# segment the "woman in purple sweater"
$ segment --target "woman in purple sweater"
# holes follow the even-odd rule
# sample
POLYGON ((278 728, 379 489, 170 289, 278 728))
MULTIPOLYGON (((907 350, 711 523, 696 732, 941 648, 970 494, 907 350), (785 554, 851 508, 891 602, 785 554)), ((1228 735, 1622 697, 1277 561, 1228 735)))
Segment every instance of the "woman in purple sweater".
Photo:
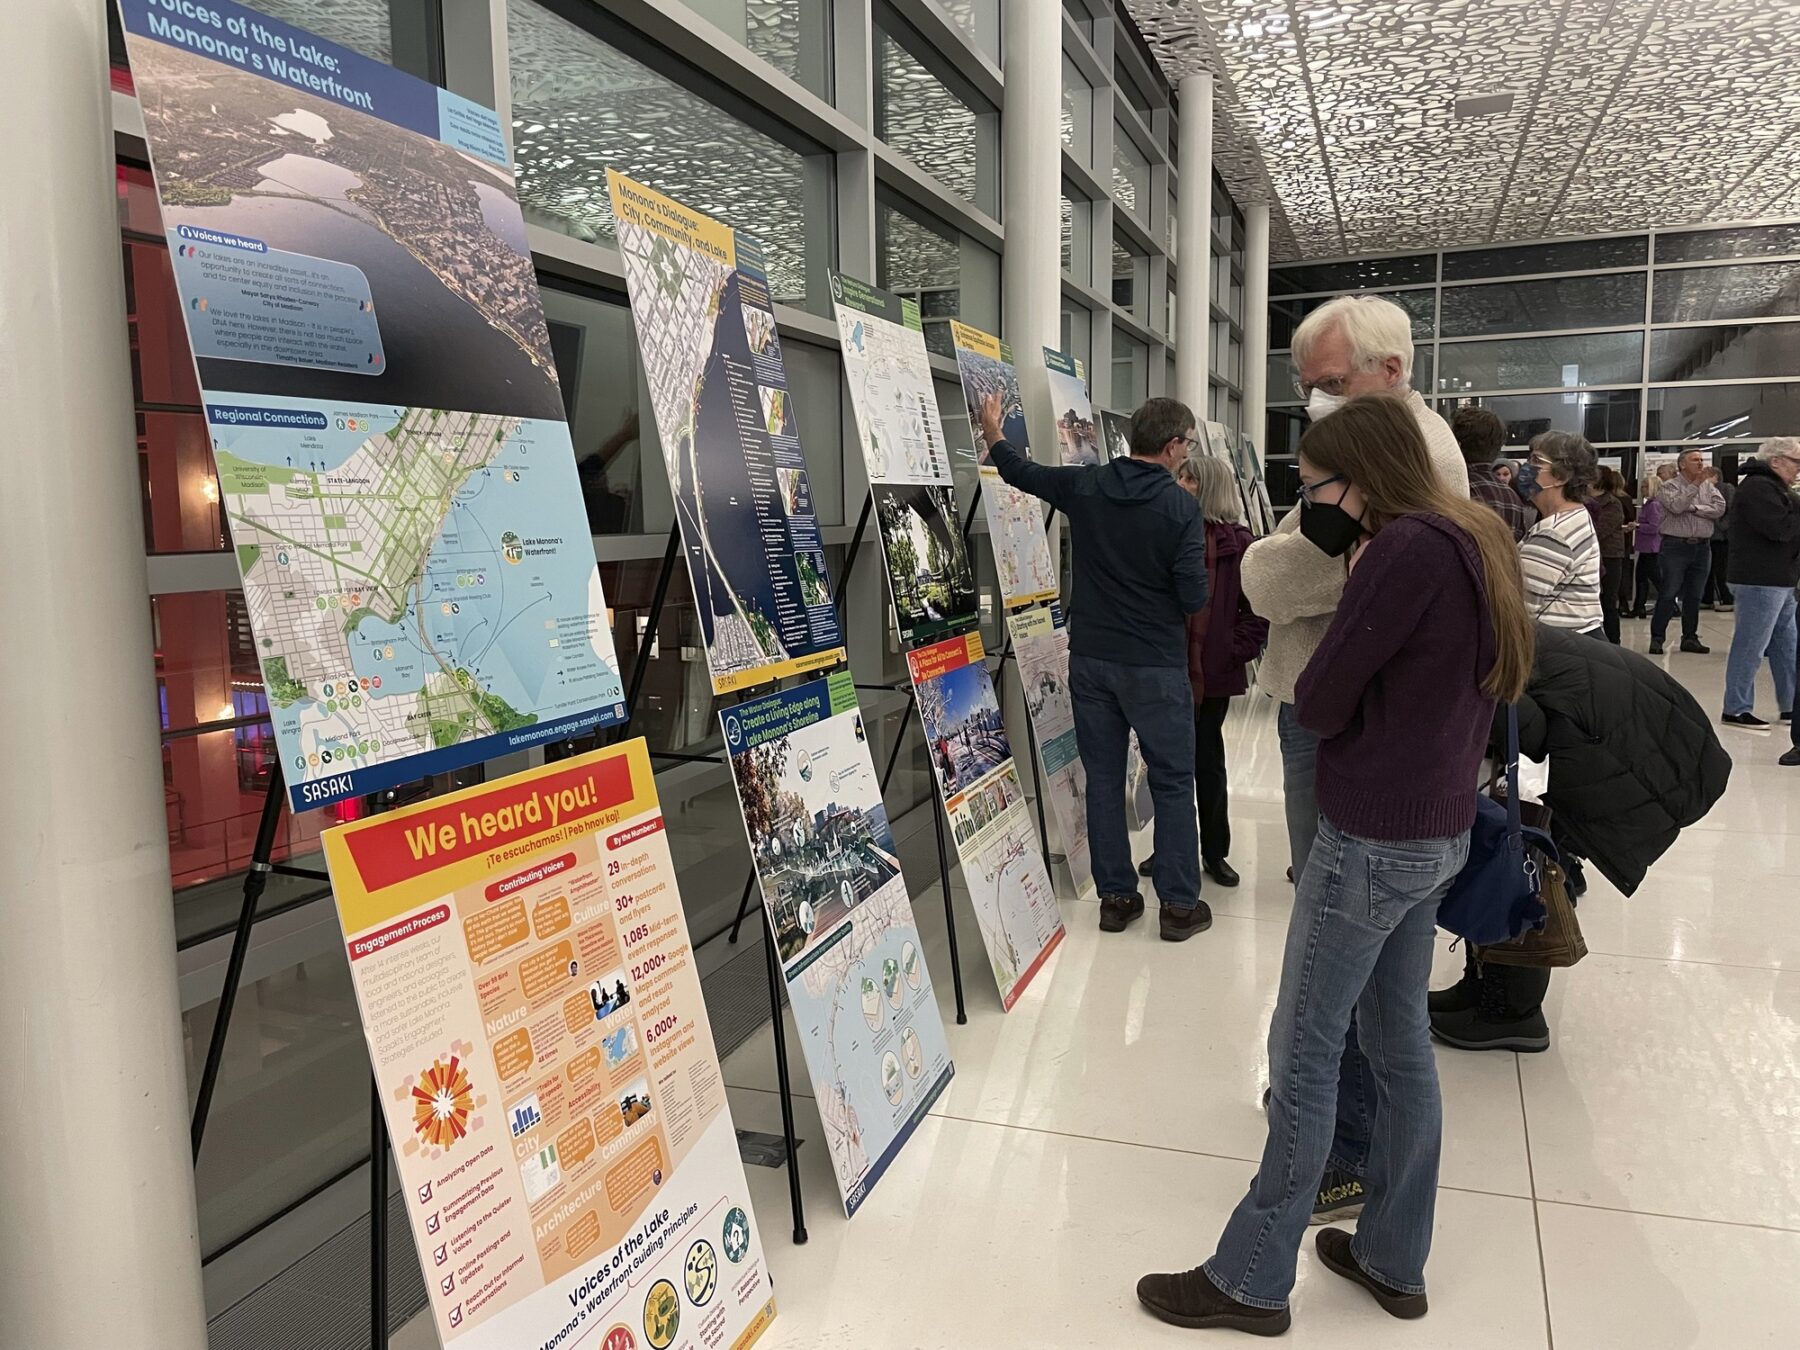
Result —
POLYGON ((1317 766, 1319 834, 1297 888, 1269 1042, 1272 1085, 1268 1140, 1257 1177, 1228 1222, 1213 1258, 1193 1271, 1145 1276, 1138 1286, 1139 1299, 1164 1322, 1277 1335, 1287 1330, 1298 1253, 1333 1139, 1343 1040, 1354 1011, 1377 1087, 1363 1211, 1354 1235, 1322 1228, 1317 1245, 1324 1266, 1365 1288, 1393 1316, 1412 1319, 1426 1312, 1424 1270, 1432 1233, 1441 1136, 1441 1105, 1426 1012, 1436 906, 1467 858, 1479 770, 1497 701, 1516 701, 1532 667, 1532 634, 1510 532, 1487 506, 1448 495, 1433 469, 1416 419, 1393 398, 1365 395, 1312 425, 1300 441, 1301 533, 1325 554, 1348 557, 1348 580, 1332 624, 1297 684, 1297 719, 1321 738, 1317 766))

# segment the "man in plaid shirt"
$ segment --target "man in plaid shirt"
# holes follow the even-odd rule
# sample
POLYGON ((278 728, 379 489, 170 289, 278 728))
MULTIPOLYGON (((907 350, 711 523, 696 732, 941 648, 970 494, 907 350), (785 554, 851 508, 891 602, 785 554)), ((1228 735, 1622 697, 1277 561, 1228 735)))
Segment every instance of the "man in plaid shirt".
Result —
POLYGON ((1467 465, 1471 499, 1483 502, 1496 511, 1510 528, 1516 541, 1520 540, 1536 519, 1536 511, 1507 483, 1500 481, 1495 472, 1495 466, 1505 442, 1505 425, 1497 415, 1488 409, 1475 406, 1464 406, 1456 410, 1451 419, 1451 427, 1467 465))

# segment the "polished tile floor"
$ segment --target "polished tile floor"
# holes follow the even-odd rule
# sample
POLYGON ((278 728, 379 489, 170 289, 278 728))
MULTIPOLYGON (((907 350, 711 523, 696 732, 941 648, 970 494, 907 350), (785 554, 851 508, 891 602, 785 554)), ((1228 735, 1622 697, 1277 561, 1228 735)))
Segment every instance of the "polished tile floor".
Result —
MULTIPOLYGON (((1290 1344, 1339 1348, 1405 1346, 1648 1350, 1800 1345, 1800 874, 1800 771, 1776 766, 1787 737, 1722 731, 1736 764, 1729 792, 1705 821, 1685 834, 1629 902, 1597 878, 1581 914, 1593 955, 1554 981, 1549 1007, 1556 1042, 1546 1055, 1438 1053, 1446 1107, 1446 1137, 1427 1319, 1399 1324, 1302 1251, 1290 1344)), ((811 1100, 796 1100, 809 1243, 790 1243, 786 1173, 752 1167, 751 1184, 781 1314, 763 1344, 778 1350, 1169 1346, 1239 1342, 1235 1334, 1177 1331, 1142 1314, 1132 1292, 1139 1273, 1199 1263, 1246 1185, 1263 1142, 1264 1048, 1290 902, 1272 709, 1251 697, 1230 721, 1237 891, 1209 890, 1216 926, 1183 946, 1159 943, 1153 923, 1102 936, 1093 905, 1064 902, 1070 938, 1016 1008, 1004 1015, 983 970, 964 896, 961 923, 969 1025, 954 1026, 941 904, 934 888, 916 900, 958 1070, 951 1088, 852 1223, 842 1219, 811 1100)), ((781 1129, 767 1027, 725 1064, 739 1126, 781 1129)), ((1662 658, 1716 716, 1730 617, 1706 615, 1714 655, 1662 658)), ((1460 969, 1460 956, 1442 950, 1440 983, 1460 969)), ((1642 650, 1647 625, 1635 623, 1626 641, 1642 650)), ((1774 716, 1766 670, 1762 713, 1774 716)))

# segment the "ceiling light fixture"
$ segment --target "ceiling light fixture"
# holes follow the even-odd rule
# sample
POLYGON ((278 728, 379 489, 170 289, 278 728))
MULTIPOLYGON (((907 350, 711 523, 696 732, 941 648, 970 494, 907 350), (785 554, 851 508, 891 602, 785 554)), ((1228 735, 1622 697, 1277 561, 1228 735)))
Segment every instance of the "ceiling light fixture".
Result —
POLYGON ((1455 99, 1453 106, 1457 120, 1465 120, 1505 114, 1511 111, 1515 96, 1511 91, 1501 93, 1462 96, 1455 99))

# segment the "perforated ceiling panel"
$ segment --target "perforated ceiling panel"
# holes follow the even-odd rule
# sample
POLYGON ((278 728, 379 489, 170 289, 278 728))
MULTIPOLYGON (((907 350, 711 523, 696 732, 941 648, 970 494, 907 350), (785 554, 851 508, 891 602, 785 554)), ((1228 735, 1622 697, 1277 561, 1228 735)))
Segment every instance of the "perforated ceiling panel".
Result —
POLYGON ((1239 200, 1272 202, 1272 251, 1278 261, 1800 214, 1800 4, 1793 0, 1206 0, 1124 0, 1171 81, 1200 70, 1215 75, 1216 164, 1239 200), (1459 120, 1457 99, 1506 92, 1515 94, 1509 112, 1459 120))

